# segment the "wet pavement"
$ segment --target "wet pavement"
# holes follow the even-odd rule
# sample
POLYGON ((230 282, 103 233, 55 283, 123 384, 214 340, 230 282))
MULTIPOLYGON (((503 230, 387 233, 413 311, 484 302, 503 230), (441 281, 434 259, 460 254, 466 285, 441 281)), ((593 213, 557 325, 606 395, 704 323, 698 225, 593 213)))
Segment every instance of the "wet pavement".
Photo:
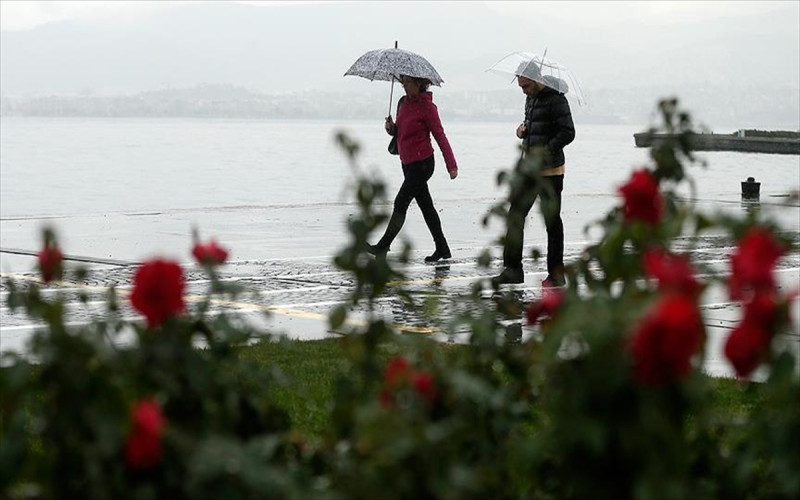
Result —
MULTIPOLYGON (((339 335, 329 329, 327 315, 332 307, 347 302, 354 280, 332 264, 333 254, 348 241, 343 223, 355 208, 347 204, 312 204, 295 206, 236 207, 133 214, 127 213, 36 218, 2 219, 2 274, 23 286, 37 281, 32 253, 39 247, 40 227, 49 223, 57 229, 64 252, 84 262, 68 262, 68 268, 81 264, 90 270, 85 280, 71 279, 69 273, 63 282, 45 286, 45 295, 60 294, 66 298, 66 321, 73 326, 104 318, 107 288, 114 286, 121 297, 122 318, 140 320, 125 300, 131 289, 131 279, 139 262, 159 254, 184 262, 189 308, 202 300, 210 284, 205 274, 188 259, 191 227, 199 227, 203 241, 212 236, 231 251, 231 261, 221 268, 221 279, 242 285, 247 291, 233 299, 213 299, 210 313, 228 312, 250 325, 296 339, 318 339, 339 335)), ((440 307, 436 321, 427 318, 390 292, 376 301, 376 312, 404 333, 430 335, 445 342, 465 342, 467 333, 447 332, 441 328, 460 306, 459 297, 467 295, 475 282, 495 276, 501 269, 500 249, 491 243, 501 232, 497 222, 483 228, 479 221, 494 200, 447 200, 437 203, 455 258, 431 266, 422 259, 433 247, 419 212, 412 208, 401 236, 414 246, 410 262, 398 265, 405 278, 394 285, 406 288, 416 304, 434 297, 440 307), (494 257, 488 269, 477 266, 477 255, 488 246, 494 257)), ((732 375, 721 354, 722 342, 741 316, 740 305, 730 302, 723 290, 711 289, 703 295, 702 309, 708 332, 708 351, 704 369, 713 374, 732 375)), ((583 231, 585 224, 603 215, 617 200, 612 196, 577 196, 564 205, 565 262, 574 261, 596 233, 583 231)), ((701 272, 725 273, 732 245, 726 238, 709 236, 698 240, 683 239, 676 241, 676 250, 691 248, 692 260, 701 272)), ((9 291, 4 279, 0 291, 0 351, 24 351, 26 342, 36 325, 23 315, 10 313, 5 301, 9 291)), ((525 283, 507 288, 525 303, 541 296, 540 282, 546 277, 545 262, 527 259, 525 264, 525 283)), ((779 200, 761 204, 800 243, 800 206, 784 204, 779 200)), ((775 275, 784 290, 800 289, 800 254, 796 249, 780 261, 775 275)), ((543 250, 544 229, 539 214, 532 211, 526 231, 526 256, 533 246, 543 250)), ((751 209, 735 199, 697 201, 699 210, 721 209, 736 212, 751 209)), ((784 339, 800 358, 800 332, 794 331, 784 339)), ((353 308, 350 321, 357 325, 368 311, 360 307, 353 308)), ((800 317, 800 299, 791 304, 795 328, 800 317)), ((535 327, 520 330, 523 337, 537 334, 535 327)), ((510 325, 521 322, 520 318, 505 322, 510 325)))

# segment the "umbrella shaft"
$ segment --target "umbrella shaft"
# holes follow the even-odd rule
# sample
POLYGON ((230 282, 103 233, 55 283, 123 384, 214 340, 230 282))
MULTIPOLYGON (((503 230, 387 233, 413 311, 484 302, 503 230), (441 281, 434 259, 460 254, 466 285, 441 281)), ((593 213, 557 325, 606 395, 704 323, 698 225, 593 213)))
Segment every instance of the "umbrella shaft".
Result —
POLYGON ((391 116, 391 111, 393 95, 394 78, 393 78, 391 83, 390 96, 389 105, 388 116, 391 116))

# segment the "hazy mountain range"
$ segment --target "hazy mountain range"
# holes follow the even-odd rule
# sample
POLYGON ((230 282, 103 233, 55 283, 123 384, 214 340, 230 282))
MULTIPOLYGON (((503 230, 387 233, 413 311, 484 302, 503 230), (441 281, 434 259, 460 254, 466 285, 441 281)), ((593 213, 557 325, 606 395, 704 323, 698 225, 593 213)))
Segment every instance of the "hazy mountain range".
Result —
MULTIPOLYGON (((798 10, 781 8, 755 15, 696 20, 667 24, 642 24, 626 20, 600 26, 575 29, 568 22, 549 16, 546 8, 527 16, 504 13, 477 2, 365 2, 259 7, 240 3, 189 3, 142 18, 102 23, 68 21, 43 25, 27 31, 0 32, 0 91, 6 100, 44 96, 116 96, 178 88, 195 88, 199 85, 230 85, 282 99, 302 94, 304 100, 334 92, 346 99, 349 92, 356 99, 385 89, 389 85, 341 75, 366 50, 391 46, 398 39, 401 47, 425 54, 446 80, 436 100, 464 92, 509 90, 510 81, 483 70, 513 50, 541 51, 547 46, 549 56, 564 63, 577 75, 594 111, 610 112, 609 99, 653 91, 640 99, 649 102, 669 93, 685 96, 702 104, 702 95, 712 94, 719 105, 734 106, 717 112, 747 115, 747 109, 769 108, 785 120, 800 119, 800 36, 798 20, 786 15, 798 10)), ((575 2, 576 16, 582 4, 575 2)), ((620 116, 630 111, 616 110, 620 116)))

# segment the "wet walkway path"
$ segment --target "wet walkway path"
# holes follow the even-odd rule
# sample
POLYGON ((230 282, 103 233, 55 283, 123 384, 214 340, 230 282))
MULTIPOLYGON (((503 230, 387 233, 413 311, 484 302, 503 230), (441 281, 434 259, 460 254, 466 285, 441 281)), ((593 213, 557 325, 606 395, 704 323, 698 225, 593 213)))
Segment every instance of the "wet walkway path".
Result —
MULTIPOLYGON (((334 306, 346 303, 353 286, 352 278, 332 265, 332 257, 300 257, 269 260, 231 262, 222 267, 221 279, 241 285, 247 290, 235 299, 216 299, 212 301, 211 314, 226 311, 263 330, 297 339, 318 339, 338 335, 329 329, 327 315, 334 306)), ((446 332, 441 328, 459 307, 459 298, 467 295, 475 282, 495 276, 501 269, 501 260, 494 260, 488 269, 479 267, 475 258, 456 258, 433 265, 424 263, 418 251, 409 263, 396 265, 406 278, 391 285, 405 287, 416 304, 435 296, 440 307, 436 323, 413 310, 399 297, 390 292, 376 301, 377 313, 403 333, 430 335, 443 341, 464 342, 467 333, 446 332)), ((79 282, 67 276, 63 282, 46 286, 42 292, 47 295, 60 294, 66 299, 66 321, 74 326, 105 317, 105 299, 109 288, 114 286, 119 293, 122 317, 129 320, 141 320, 127 301, 136 264, 116 261, 90 267, 88 276, 79 282)), ((705 369, 713 374, 730 375, 730 369, 722 357, 722 343, 741 315, 740 305, 730 301, 724 291, 711 288, 703 296, 702 309, 708 332, 708 353, 705 369)), ((26 341, 36 326, 23 314, 11 314, 5 302, 8 290, 4 279, 0 291, 0 351, 24 351, 26 341)), ((726 273, 730 248, 723 239, 705 238, 693 244, 692 259, 697 267, 713 273, 726 273)), ((541 297, 540 282, 547 276, 543 261, 525 260, 525 283, 504 288, 525 303, 541 297)), ((196 265, 183 266, 187 282, 186 298, 190 308, 203 299, 209 285, 207 277, 196 265)), ((779 283, 787 289, 796 289, 800 284, 800 254, 796 251, 781 260, 776 273, 779 283)), ((23 286, 38 281, 36 273, 6 273, 2 277, 14 279, 23 286)), ((576 259, 584 245, 569 245, 565 253, 566 262, 576 259)), ((351 315, 351 323, 358 324, 366 309, 355 307, 351 315)), ((479 248, 453 248, 456 255, 478 254, 479 248)), ((787 338, 800 353, 800 333, 787 338)), ((795 300, 792 312, 795 322, 800 316, 800 301, 795 300)), ((535 334, 535 330, 526 326, 522 330, 523 336, 535 334)), ((523 323, 519 318, 508 320, 508 324, 523 323)), ((493 294, 486 289, 487 300, 493 294)))
MULTIPOLYGON (((119 292, 122 318, 139 320, 127 300, 137 263, 158 255, 184 263, 189 308, 202 300, 210 282, 201 270, 189 260, 192 228, 199 228, 201 241, 213 236, 231 252, 231 261, 221 268, 222 279, 240 284, 248 290, 234 300, 214 300, 211 312, 229 312, 259 329, 299 339, 318 339, 338 335, 329 330, 327 316, 332 307, 346 302, 353 288, 353 278, 333 266, 333 253, 348 243, 345 221, 356 210, 351 204, 307 205, 212 208, 135 213, 81 214, 0 219, 0 269, 3 279, 0 288, 0 351, 22 351, 35 326, 25 315, 11 314, 6 304, 8 289, 4 278, 13 278, 22 285, 39 280, 34 270, 43 226, 49 223, 56 228, 62 250, 80 261, 67 263, 67 270, 81 265, 90 269, 87 278, 79 281, 66 276, 64 283, 47 285, 43 294, 61 293, 67 297, 67 322, 78 325, 104 316, 107 289, 113 285, 119 292)), ((497 223, 484 228, 480 222, 493 200, 479 199, 436 200, 455 259, 434 266, 423 263, 423 257, 432 250, 431 238, 416 207, 412 208, 400 237, 414 245, 410 263, 398 265, 405 277, 403 284, 417 304, 435 296, 441 306, 435 323, 410 309, 392 290, 376 302, 377 312, 403 333, 429 335, 443 341, 464 342, 466 334, 441 330, 458 308, 458 298, 468 294, 474 283, 501 272, 500 248, 491 247, 493 259, 488 269, 477 266, 477 257, 503 230, 497 223)), ((572 262, 597 234, 583 229, 619 202, 615 195, 571 195, 566 199, 562 214, 565 230, 565 262, 572 262)), ((712 373, 731 374, 721 355, 721 343, 742 314, 738 304, 730 302, 724 291, 711 289, 704 292, 702 308, 709 335, 706 369, 712 373)), ((709 236, 692 243, 689 239, 676 241, 676 251, 691 248, 692 259, 702 272, 726 273, 732 242, 709 236)), ((764 198, 759 209, 780 224, 800 244, 800 206, 780 198, 764 198)), ((540 282, 546 277, 544 261, 525 260, 525 283, 510 287, 520 300, 528 302, 541 296, 540 282)), ((780 260, 776 276, 786 290, 800 289, 800 254, 796 250, 780 260)), ((725 199, 694 201, 697 210, 707 213, 723 210, 740 217, 742 211, 753 209, 734 194, 725 199)), ((544 229, 540 215, 533 211, 527 221, 525 256, 533 246, 543 251, 544 229)), ((800 320, 800 300, 791 307, 796 326, 800 320)), ((358 308, 350 316, 355 323, 367 312, 358 308)), ((789 337, 800 353, 800 333, 789 337)), ((523 328, 522 336, 535 334, 534 330, 523 328)))

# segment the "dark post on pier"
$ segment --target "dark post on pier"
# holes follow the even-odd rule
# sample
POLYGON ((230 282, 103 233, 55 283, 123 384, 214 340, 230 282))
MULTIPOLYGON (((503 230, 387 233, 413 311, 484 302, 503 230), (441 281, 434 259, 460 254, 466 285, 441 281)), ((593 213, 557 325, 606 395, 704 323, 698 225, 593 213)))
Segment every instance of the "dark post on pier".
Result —
POLYGON ((755 179, 752 177, 748 177, 746 181, 741 181, 741 193, 742 199, 751 200, 758 200, 760 195, 760 182, 755 182, 755 179))

